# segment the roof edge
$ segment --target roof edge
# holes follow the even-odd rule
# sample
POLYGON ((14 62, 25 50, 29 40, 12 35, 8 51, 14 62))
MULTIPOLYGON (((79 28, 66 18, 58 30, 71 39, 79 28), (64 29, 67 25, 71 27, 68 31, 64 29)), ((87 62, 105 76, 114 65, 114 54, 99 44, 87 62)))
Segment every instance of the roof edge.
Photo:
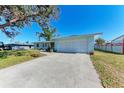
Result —
POLYGON ((124 34, 120 36, 110 41, 114 41, 122 37, 124 37, 124 34))
POLYGON ((52 39, 54 40, 59 39, 71 38, 74 37, 87 36, 91 36, 100 35, 104 34, 101 32, 99 33, 88 34, 76 35, 72 35, 64 37, 56 38, 52 39))

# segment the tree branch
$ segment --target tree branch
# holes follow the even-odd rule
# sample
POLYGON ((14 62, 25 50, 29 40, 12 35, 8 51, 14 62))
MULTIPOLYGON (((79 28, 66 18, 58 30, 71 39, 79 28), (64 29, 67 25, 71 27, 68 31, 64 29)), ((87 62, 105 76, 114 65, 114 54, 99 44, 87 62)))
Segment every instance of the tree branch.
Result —
POLYGON ((0 29, 2 29, 6 27, 11 26, 13 23, 26 20, 27 18, 39 16, 39 14, 32 14, 34 15, 29 15, 24 17, 24 18, 21 19, 17 17, 4 24, 2 24, 0 25, 0 29))

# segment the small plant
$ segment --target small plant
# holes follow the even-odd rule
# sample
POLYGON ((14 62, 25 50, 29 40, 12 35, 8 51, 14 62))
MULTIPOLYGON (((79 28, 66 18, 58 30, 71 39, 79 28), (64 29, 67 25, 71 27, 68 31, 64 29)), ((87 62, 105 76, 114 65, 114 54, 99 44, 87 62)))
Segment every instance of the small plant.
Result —
POLYGON ((1 52, 0 53, 0 58, 7 58, 7 52, 5 51, 1 52))
POLYGON ((40 53, 34 52, 35 53, 31 53, 30 56, 33 57, 40 57, 40 53))
POLYGON ((40 52, 36 50, 23 51, 21 50, 19 51, 15 50, 17 51, 13 50, 11 51, 1 51, 0 54, 0 58, 7 58, 9 56, 27 56, 36 57, 40 57, 41 55, 41 53, 40 52))
POLYGON ((15 56, 23 56, 24 55, 23 52, 17 51, 15 54, 15 56))

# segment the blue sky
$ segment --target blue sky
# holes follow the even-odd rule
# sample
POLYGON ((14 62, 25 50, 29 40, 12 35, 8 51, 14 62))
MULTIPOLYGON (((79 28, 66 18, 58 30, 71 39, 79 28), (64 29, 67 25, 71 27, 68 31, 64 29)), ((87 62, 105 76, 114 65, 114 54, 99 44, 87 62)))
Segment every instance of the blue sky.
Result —
MULTIPOLYGON (((103 34, 102 38, 103 38, 106 40, 111 40, 123 34, 124 34, 124 6, 90 6, 85 5, 79 6, 70 6, 65 5, 67 6, 58 6, 60 9, 60 16, 58 20, 56 21, 52 21, 52 23, 51 25, 57 28, 59 33, 61 37, 64 36, 75 35, 86 34, 90 34, 99 32, 103 32, 103 34)), ((39 39, 34 35, 36 35, 35 32, 40 31, 41 31, 41 29, 35 22, 32 26, 32 27, 25 26, 21 31, 21 34, 16 37, 13 41, 13 42, 18 41, 23 42, 27 41, 34 42, 32 41, 36 41, 39 39)), ((4 41, 5 43, 9 43, 10 41, 10 39, 6 37, 3 33, 0 32, 0 41, 4 41)))

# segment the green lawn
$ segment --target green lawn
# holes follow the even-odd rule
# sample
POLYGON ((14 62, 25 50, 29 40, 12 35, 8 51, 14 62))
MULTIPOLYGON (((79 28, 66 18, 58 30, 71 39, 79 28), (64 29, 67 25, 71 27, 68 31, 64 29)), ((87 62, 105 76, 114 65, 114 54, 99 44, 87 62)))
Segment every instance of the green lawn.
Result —
POLYGON ((39 51, 35 50, 24 50, 20 51, 0 51, 0 69, 14 65, 25 62, 32 59, 43 56, 45 56, 45 55, 40 53, 39 51))
POLYGON ((95 51, 95 54, 91 56, 91 58, 96 69, 100 77, 102 85, 105 87, 124 87, 124 55, 119 54, 107 53, 108 52, 95 51))

